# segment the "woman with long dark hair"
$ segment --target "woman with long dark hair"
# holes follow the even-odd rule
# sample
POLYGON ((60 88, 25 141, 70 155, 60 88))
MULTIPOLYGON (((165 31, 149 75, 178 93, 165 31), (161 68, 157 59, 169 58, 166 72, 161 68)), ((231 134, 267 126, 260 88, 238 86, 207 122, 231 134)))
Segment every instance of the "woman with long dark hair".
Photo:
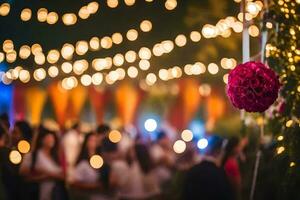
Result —
POLYGON ((37 135, 36 145, 32 153, 26 155, 21 166, 21 174, 27 175, 30 175, 30 180, 39 182, 39 200, 54 200, 67 199, 67 195, 66 191, 64 187, 65 174, 61 166, 60 158, 58 152, 58 139, 55 132, 49 130, 41 126, 38 131, 38 137, 37 135))
POLYGON ((231 137, 228 141, 225 147, 225 150, 222 162, 222 165, 231 184, 232 188, 232 189, 235 194, 236 199, 240 199, 241 185, 241 175, 239 167, 238 157, 241 152, 240 138, 236 137, 231 137))
POLYGON ((85 199, 85 198, 93 200, 100 200, 109 199, 109 195, 106 193, 108 188, 109 180, 108 181, 107 165, 105 164, 99 169, 95 169, 90 165, 90 160, 92 156, 100 154, 98 146, 98 138, 96 133, 91 132, 86 135, 82 146, 81 151, 77 160, 74 171, 71 184, 73 189, 75 189, 78 197, 80 196, 80 199, 85 199))

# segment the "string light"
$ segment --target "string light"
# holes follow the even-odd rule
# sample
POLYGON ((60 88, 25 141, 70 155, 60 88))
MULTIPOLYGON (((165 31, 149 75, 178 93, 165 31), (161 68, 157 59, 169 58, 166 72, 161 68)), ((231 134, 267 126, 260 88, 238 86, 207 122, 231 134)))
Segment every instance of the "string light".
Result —
POLYGON ((180 140, 178 140, 174 143, 173 148, 174 152, 178 154, 179 154, 183 153, 186 149, 186 145, 184 141, 180 140))
POLYGON ((30 46, 26 45, 24 45, 20 47, 19 53, 19 57, 22 59, 27 59, 31 54, 31 50, 30 46))
POLYGON ((111 8, 116 8, 117 7, 119 3, 118 0, 107 0, 107 6, 111 8))
POLYGON ((126 35, 127 39, 130 41, 135 41, 138 37, 138 33, 135 29, 132 29, 128 30, 128 31, 126 35))
POLYGON ((89 42, 90 49, 94 51, 99 50, 100 46, 100 41, 98 37, 92 37, 89 42))
POLYGON ((73 13, 66 13, 62 16, 62 20, 64 24, 68 26, 73 25, 77 22, 77 16, 73 13))
POLYGON ((67 74, 71 72, 72 72, 72 64, 69 62, 64 62, 63 64, 62 62, 61 68, 63 72, 67 74))
POLYGON ((108 136, 109 140, 113 143, 117 143, 121 141, 122 137, 121 133, 119 132, 120 131, 114 130, 110 132, 108 136))
POLYGON ((138 75, 138 69, 136 67, 132 66, 128 68, 127 73, 130 78, 136 78, 138 75))
POLYGON ((56 23, 57 22, 59 18, 57 13, 55 12, 50 12, 47 16, 47 20, 46 18, 47 23, 51 25, 56 23))
POLYGON ((9 159, 11 162, 12 163, 16 165, 20 164, 22 160, 22 157, 20 153, 16 150, 12 150, 9 155, 9 159))
POLYGON ((148 32, 152 30, 152 25, 151 21, 147 20, 143 20, 145 21, 142 21, 140 25, 140 29, 144 32, 148 32))
POLYGON ((88 50, 88 43, 85 41, 78 41, 76 44, 76 52, 78 55, 82 55, 86 54, 86 53, 88 50))
POLYGON ((112 36, 112 42, 115 44, 121 44, 123 41, 123 37, 121 33, 114 33, 112 36))
POLYGON ((151 55, 151 50, 150 49, 146 47, 142 47, 142 49, 141 47, 138 54, 140 58, 140 59, 149 60, 150 59, 152 54, 151 55))
POLYGON ((153 73, 149 73, 146 77, 146 83, 150 86, 154 85, 157 80, 157 78, 155 74, 153 73))
POLYGON ((175 38, 175 44, 180 47, 182 47, 186 45, 187 41, 186 36, 181 34, 179 35, 175 38))
POLYGON ((210 73, 214 75, 218 73, 219 69, 218 65, 214 63, 211 63, 208 65, 208 69, 209 73, 210 73))
POLYGON ((94 74, 93 73, 92 79, 92 83, 95 85, 100 85, 101 84, 103 80, 103 76, 102 73, 98 72, 94 74))
POLYGON ((190 39, 194 42, 199 42, 201 39, 201 34, 197 31, 192 31, 190 34, 190 39))
POLYGON ((89 75, 87 74, 83 74, 85 75, 82 75, 80 80, 82 85, 87 86, 91 85, 92 81, 92 77, 89 75))
POLYGON ((168 10, 172 10, 176 8, 177 6, 177 0, 166 0, 165 4, 165 8, 168 10))
POLYGON ((50 68, 49 66, 48 72, 49 76, 53 78, 57 76, 58 76, 59 72, 58 68, 55 66, 51 66, 50 68))
POLYGON ((187 130, 183 130, 181 134, 181 137, 183 141, 188 142, 192 141, 193 137, 193 134, 191 130, 185 129, 187 130))
POLYGON ((26 140, 23 140, 19 141, 17 146, 19 151, 20 152, 24 154, 28 153, 30 150, 30 146, 29 142, 26 141, 26 140))
POLYGON ((26 8, 22 10, 21 13, 20 17, 22 21, 29 21, 30 20, 32 16, 32 11, 28 8, 26 8))
POLYGON ((140 60, 139 65, 140 69, 145 71, 149 69, 150 67, 150 62, 147 60, 140 60))
POLYGON ((3 16, 7 16, 9 14, 10 10, 10 4, 6 3, 2 3, 4 4, 1 4, 0 9, 0 15, 3 16))
POLYGON ((37 13, 37 18, 39 22, 46 22, 48 13, 48 10, 45 8, 40 8, 37 13))
POLYGON ((89 162, 92 168, 96 169, 100 169, 103 165, 104 163, 103 158, 99 155, 94 155, 90 158, 89 162))
POLYGON ((124 1, 127 6, 131 6, 135 4, 135 0, 124 0, 124 1))

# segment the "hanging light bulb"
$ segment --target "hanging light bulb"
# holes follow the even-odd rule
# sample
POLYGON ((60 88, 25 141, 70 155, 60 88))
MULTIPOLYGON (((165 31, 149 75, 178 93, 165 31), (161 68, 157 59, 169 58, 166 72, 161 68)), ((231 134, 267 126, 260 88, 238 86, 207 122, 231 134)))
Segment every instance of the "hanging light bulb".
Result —
POLYGON ((0 15, 3 16, 7 16, 9 14, 10 10, 10 4, 6 3, 4 3, 0 5, 0 15))
POLYGON ((75 50, 74 46, 72 44, 66 43, 65 43, 62 48, 61 50, 61 54, 63 58, 68 60, 71 59, 75 50))
POLYGON ((73 13, 67 13, 63 15, 62 18, 63 23, 68 26, 73 25, 77 22, 77 16, 73 13))
POLYGON ((32 16, 32 11, 28 8, 26 8, 22 10, 21 13, 20 17, 22 21, 29 21, 30 20, 32 16))
POLYGON ((47 20, 46 18, 47 23, 53 25, 51 24, 55 24, 58 20, 58 18, 59 18, 57 13, 55 12, 50 12, 47 16, 47 20))
POLYGON ((99 49, 100 47, 100 41, 98 37, 94 37, 90 39, 89 44, 91 49, 94 50, 94 51, 99 49))
POLYGON ((46 22, 48 13, 48 10, 45 8, 40 8, 37 13, 37 17, 38 21, 42 22, 46 22))
POLYGON ((121 44, 123 40, 123 36, 119 33, 114 33, 112 36, 112 42, 115 44, 121 44))
POLYGON ((19 57, 22 59, 26 59, 30 56, 31 52, 31 50, 30 46, 26 45, 24 45, 20 47, 19 53, 19 57))
POLYGON ((54 50, 50 50, 48 53, 47 57, 47 61, 52 64, 56 63, 59 59, 60 58, 60 54, 58 50, 52 49, 54 50))
POLYGON ((76 52, 78 55, 82 55, 86 54, 86 53, 88 50, 88 43, 85 41, 78 41, 76 44, 76 52))
POLYGON ((78 16, 82 19, 87 19, 90 15, 90 13, 87 7, 88 6, 85 6, 81 7, 78 13, 78 16))
POLYGON ((130 41, 135 41, 138 37, 138 33, 135 29, 132 29, 128 30, 128 31, 126 35, 127 39, 130 41))
POLYGON ((145 21, 142 21, 140 25, 140 29, 144 32, 148 32, 152 30, 152 25, 151 21, 147 20, 143 20, 145 21))

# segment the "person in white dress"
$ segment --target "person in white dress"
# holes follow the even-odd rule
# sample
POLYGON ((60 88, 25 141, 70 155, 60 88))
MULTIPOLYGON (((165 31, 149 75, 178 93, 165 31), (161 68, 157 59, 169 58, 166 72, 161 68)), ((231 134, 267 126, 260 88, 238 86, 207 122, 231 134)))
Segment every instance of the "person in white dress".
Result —
POLYGON ((159 184, 156 175, 153 170, 153 166, 147 146, 143 144, 137 144, 130 149, 127 162, 117 159, 111 163, 111 170, 112 175, 117 182, 117 187, 118 195, 119 199, 124 200, 142 200, 149 199, 157 197, 160 193, 159 184))
POLYGON ((63 182, 65 177, 63 169, 60 164, 60 161, 58 153, 58 143, 57 138, 55 133, 45 129, 46 128, 41 127, 38 134, 37 139, 36 147, 32 153, 26 154, 22 163, 20 169, 21 174, 26 175, 30 175, 31 179, 39 182, 39 200, 51 200, 64 198, 65 200, 67 197, 63 182))
POLYGON ((65 157, 67 164, 67 177, 68 181, 72 181, 73 173, 74 167, 79 155, 81 147, 84 137, 82 133, 80 131, 80 125, 79 123, 75 123, 70 130, 69 130, 63 135, 61 143, 65 156, 65 157))
POLYGON ((77 195, 87 199, 94 200, 106 200, 111 199, 107 193, 108 187, 108 172, 106 164, 102 165, 101 169, 96 169, 91 166, 90 162, 90 158, 94 155, 99 154, 98 149, 98 141, 97 134, 93 133, 88 133, 85 137, 82 148, 75 166, 72 179, 71 185, 77 195))

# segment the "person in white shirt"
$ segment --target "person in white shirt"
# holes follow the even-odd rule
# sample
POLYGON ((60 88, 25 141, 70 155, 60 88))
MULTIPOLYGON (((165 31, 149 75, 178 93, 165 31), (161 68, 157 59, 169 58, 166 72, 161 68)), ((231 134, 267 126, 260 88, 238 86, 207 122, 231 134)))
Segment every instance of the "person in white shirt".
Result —
POLYGON ((72 175, 76 161, 80 152, 81 147, 83 140, 83 136, 80 131, 80 125, 79 123, 75 123, 70 130, 66 132, 63 136, 62 141, 62 146, 65 156, 67 164, 67 177, 68 181, 73 181, 71 180, 73 176, 74 175, 72 175))
POLYGON ((64 183, 65 175, 60 163, 58 152, 58 141, 55 133, 40 126, 38 135, 36 146, 32 153, 26 154, 20 168, 20 173, 24 175, 30 175, 31 179, 39 182, 39 199, 42 200, 67 199, 67 193, 64 187, 64 183))
POLYGON ((97 134, 91 132, 86 135, 83 143, 82 148, 75 166, 72 179, 71 185, 77 195, 78 196, 82 196, 82 198, 86 198, 92 200, 106 200, 111 198, 106 193, 108 189, 108 184, 107 180, 108 172, 107 165, 105 164, 99 169, 94 169, 90 164, 90 158, 94 155, 99 154, 98 149, 98 141, 97 134))

